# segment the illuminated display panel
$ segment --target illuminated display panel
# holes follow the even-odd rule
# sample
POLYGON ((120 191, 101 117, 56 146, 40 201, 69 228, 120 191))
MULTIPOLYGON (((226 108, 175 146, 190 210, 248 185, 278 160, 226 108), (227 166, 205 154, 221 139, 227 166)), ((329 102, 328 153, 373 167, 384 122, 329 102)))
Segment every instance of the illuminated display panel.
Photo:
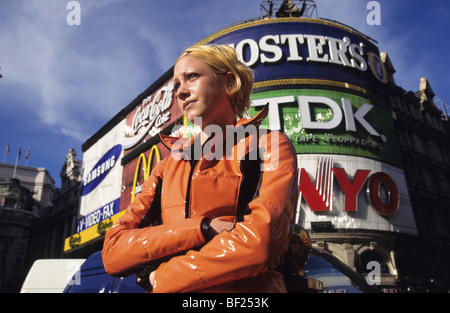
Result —
MULTIPOLYGON (((312 222, 329 221, 338 229, 365 229, 416 234, 416 230, 391 113, 387 85, 387 74, 379 55, 378 47, 367 37, 353 29, 327 20, 300 18, 279 18, 238 24, 222 29, 197 43, 227 44, 235 48, 242 61, 252 68, 255 73, 252 116, 268 101, 270 114, 262 126, 285 132, 293 142, 297 153, 299 173, 305 180, 300 180, 301 208, 301 220, 304 227, 309 228, 312 222), (322 188, 320 196, 314 190, 305 198, 301 191, 316 188, 317 180, 322 188)), ((148 176, 150 168, 169 153, 155 138, 156 134, 179 120, 182 116, 173 97, 171 79, 166 75, 151 92, 143 95, 135 106, 119 124, 101 138, 96 146, 113 136, 114 140, 100 149, 94 147, 84 153, 83 171, 93 171, 114 155, 117 145, 122 146, 121 161, 115 160, 114 170, 120 169, 120 174, 109 174, 82 199, 79 215, 95 224, 66 239, 65 251, 96 238, 121 215, 148 176), (103 211, 116 214, 105 220, 98 218, 103 211), (94 196, 98 200, 85 201, 94 196)), ((188 124, 188 136, 195 132, 195 128, 188 124)))
POLYGON ((223 29, 198 43, 228 44, 236 49, 242 61, 251 67, 255 73, 254 91, 252 96, 253 106, 249 113, 252 117, 264 104, 269 104, 269 115, 263 123, 263 127, 282 131, 289 136, 298 154, 300 206, 300 223, 308 230, 313 222, 329 222, 337 229, 360 229, 417 234, 391 111, 387 86, 387 74, 380 57, 378 47, 364 35, 355 30, 340 24, 318 19, 281 18, 246 23, 223 29))

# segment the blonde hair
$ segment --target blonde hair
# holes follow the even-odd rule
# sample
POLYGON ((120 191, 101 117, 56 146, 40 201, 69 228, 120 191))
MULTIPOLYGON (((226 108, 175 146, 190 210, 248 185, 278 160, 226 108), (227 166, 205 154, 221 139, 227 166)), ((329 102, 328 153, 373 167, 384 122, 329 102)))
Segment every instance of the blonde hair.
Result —
POLYGON ((209 44, 207 45, 193 46, 186 49, 177 60, 177 62, 182 58, 189 55, 202 61, 217 75, 225 75, 230 71, 235 75, 236 83, 233 88, 227 91, 231 101, 233 109, 237 117, 242 118, 247 110, 250 108, 250 96, 252 92, 254 76, 253 71, 239 60, 237 54, 234 49, 226 45, 217 45, 209 44))

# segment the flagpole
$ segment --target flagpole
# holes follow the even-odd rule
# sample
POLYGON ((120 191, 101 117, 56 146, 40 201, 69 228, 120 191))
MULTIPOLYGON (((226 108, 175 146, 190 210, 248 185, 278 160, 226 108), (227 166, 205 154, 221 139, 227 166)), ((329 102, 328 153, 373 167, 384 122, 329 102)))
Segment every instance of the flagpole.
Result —
POLYGON ((9 145, 8 143, 5 151, 4 160, 3 158, 3 163, 6 163, 6 158, 9 152, 9 145))
POLYGON ((25 166, 27 166, 29 158, 30 152, 30 147, 28 147, 26 154, 26 159, 25 166))
POLYGON ((13 179, 15 178, 16 174, 17 167, 21 152, 20 151, 20 144, 19 147, 18 153, 16 159, 14 170, 13 175, 13 179))

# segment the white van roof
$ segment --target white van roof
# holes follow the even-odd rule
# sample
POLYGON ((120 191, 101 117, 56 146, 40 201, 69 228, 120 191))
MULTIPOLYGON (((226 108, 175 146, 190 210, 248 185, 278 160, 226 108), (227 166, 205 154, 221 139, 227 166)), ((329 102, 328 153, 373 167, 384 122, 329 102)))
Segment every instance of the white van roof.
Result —
POLYGON ((21 293, 62 293, 67 285, 72 279, 75 273, 79 270, 85 259, 39 259, 34 262, 22 286, 21 293))

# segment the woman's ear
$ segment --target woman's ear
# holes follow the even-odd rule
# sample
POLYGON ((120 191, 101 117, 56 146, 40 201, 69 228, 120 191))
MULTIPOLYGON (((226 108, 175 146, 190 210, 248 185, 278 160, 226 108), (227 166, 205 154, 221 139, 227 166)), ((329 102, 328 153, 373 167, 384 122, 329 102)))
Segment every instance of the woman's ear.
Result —
POLYGON ((236 86, 236 77, 234 73, 230 71, 226 73, 225 80, 226 88, 228 92, 233 91, 233 90, 236 86))

